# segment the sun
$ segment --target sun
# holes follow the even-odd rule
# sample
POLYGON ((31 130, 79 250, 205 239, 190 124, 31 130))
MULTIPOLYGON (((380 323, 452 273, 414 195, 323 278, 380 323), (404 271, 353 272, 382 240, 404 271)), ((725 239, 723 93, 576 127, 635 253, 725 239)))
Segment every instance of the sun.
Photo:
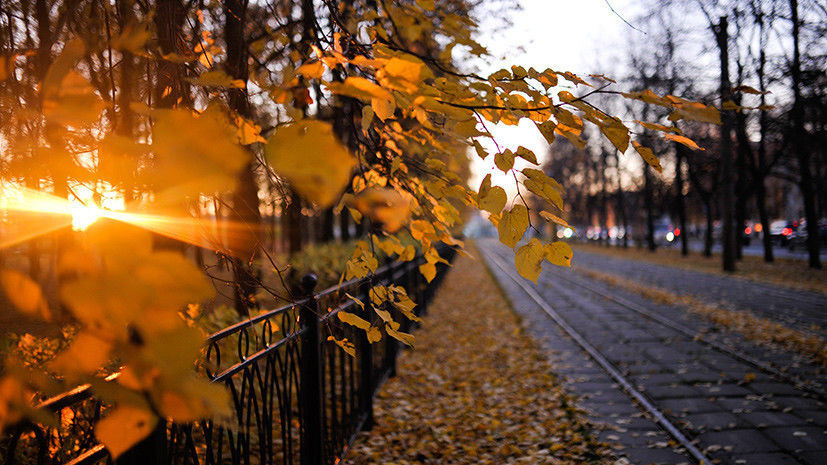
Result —
POLYGON ((91 202, 86 205, 72 205, 71 209, 72 223, 72 229, 78 231, 82 231, 86 229, 103 215, 105 213, 91 202))

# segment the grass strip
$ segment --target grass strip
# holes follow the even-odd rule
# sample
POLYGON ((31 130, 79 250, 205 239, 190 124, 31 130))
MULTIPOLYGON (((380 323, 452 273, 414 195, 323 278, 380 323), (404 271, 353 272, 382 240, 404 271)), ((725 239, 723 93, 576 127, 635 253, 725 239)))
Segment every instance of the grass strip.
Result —
POLYGON ((457 259, 430 308, 423 327, 416 332, 416 348, 403 354, 399 360, 398 375, 384 385, 375 402, 376 425, 372 431, 361 434, 348 455, 347 464, 472 464, 476 465, 612 463, 611 450, 592 435, 594 428, 553 374, 551 366, 535 342, 523 333, 507 301, 481 262, 462 255, 457 259))

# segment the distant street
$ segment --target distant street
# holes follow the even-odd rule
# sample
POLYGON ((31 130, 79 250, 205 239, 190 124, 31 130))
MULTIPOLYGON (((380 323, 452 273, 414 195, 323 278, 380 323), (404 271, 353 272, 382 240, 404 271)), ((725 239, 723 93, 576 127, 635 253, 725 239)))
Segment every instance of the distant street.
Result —
MULTIPOLYGON (((800 246, 792 251, 787 247, 775 246, 773 249, 774 256, 778 258, 802 260, 807 260, 808 256, 805 248, 800 246)), ((743 247, 743 254, 747 256, 763 256, 764 252, 762 242, 756 239, 751 241, 749 246, 743 247)), ((692 252, 702 252, 704 247, 703 240, 690 240, 689 245, 692 252)), ((713 253, 721 253, 721 245, 717 242, 713 247, 713 253)), ((821 252, 821 256, 823 260, 827 257, 827 247, 822 247, 821 252)), ((680 244, 676 242, 669 246, 672 248, 679 248, 680 244)))

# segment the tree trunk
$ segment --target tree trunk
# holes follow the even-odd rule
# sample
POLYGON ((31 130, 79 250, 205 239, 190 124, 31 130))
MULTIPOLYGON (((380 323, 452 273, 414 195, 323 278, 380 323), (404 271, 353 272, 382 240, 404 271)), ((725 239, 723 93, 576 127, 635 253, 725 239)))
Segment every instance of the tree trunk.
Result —
MULTIPOLYGON (((721 136, 721 172, 722 192, 720 201, 722 218, 722 267, 724 271, 734 272, 736 268, 735 263, 734 205, 733 160, 731 135, 732 131, 732 124, 731 111, 724 110, 721 114, 722 119, 721 136)), ((731 100, 731 87, 729 75, 728 32, 728 22, 726 17, 721 17, 715 31, 720 57, 720 98, 722 103, 731 100)))
POLYGON ((686 208, 684 194, 683 166, 685 157, 684 147, 679 144, 675 144, 676 156, 676 171, 675 175, 676 195, 676 205, 678 210, 681 248, 681 254, 686 257, 689 253, 688 242, 688 233, 686 225, 686 208))
POLYGON ((794 99, 792 114, 793 129, 792 134, 792 146, 797 156, 800 173, 799 184, 803 199, 807 226, 807 247, 809 255, 809 267, 816 269, 821 269, 820 254, 820 244, 818 232, 818 220, 815 195, 812 177, 809 148, 805 145, 806 131, 804 127, 804 118, 801 97, 801 72, 799 42, 799 31, 798 0, 790 0, 793 42, 793 56, 791 74, 794 99))
MULTIPOLYGON (((244 237, 233 261, 234 283, 234 301, 237 312, 241 315, 248 315, 250 306, 254 304, 253 296, 257 287, 257 280, 251 265, 255 257, 256 250, 259 245, 259 227, 261 223, 261 216, 259 208, 258 187, 255 172, 255 162, 251 161, 244 166, 239 174, 238 183, 232 198, 235 219, 244 225, 244 237)), ((224 0, 223 5, 225 42, 227 51, 225 67, 227 74, 246 83, 249 75, 246 38, 244 34, 247 23, 247 0, 224 0)), ((252 117, 246 87, 227 89, 230 110, 245 118, 252 117)))
POLYGON ((646 221, 647 233, 646 237, 648 250, 652 252, 656 250, 657 246, 654 235, 654 214, 653 199, 650 169, 648 164, 644 164, 643 168, 644 172, 644 198, 646 213, 646 221))
MULTIPOLYGON (((766 151, 766 133, 767 125, 766 98, 765 66, 766 62, 766 53, 762 45, 759 57, 759 64, 757 72, 759 83, 759 90, 762 92, 760 96, 761 107, 759 115, 759 143, 757 153, 757 169, 754 182, 756 187, 756 205, 762 226, 762 239, 764 251, 764 260, 767 262, 774 262, 774 257, 772 239, 770 235, 770 222, 766 207, 766 192, 765 179, 768 173, 766 151)), ((761 16, 760 20, 763 35, 763 19, 761 16)))
POLYGON ((703 255, 710 258, 712 255, 714 227, 714 220, 713 207, 711 198, 707 197, 704 201, 706 213, 706 229, 704 241, 704 248, 703 255))

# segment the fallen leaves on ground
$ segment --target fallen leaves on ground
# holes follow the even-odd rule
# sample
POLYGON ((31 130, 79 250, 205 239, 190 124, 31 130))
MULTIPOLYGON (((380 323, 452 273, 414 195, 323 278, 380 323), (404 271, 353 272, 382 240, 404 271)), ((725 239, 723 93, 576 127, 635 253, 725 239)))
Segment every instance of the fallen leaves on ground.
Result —
POLYGON ((402 465, 425 464, 557 464, 612 463, 609 449, 592 435, 593 428, 552 373, 552 368, 537 346, 522 331, 506 300, 481 262, 470 257, 459 257, 439 290, 421 329, 416 332, 416 349, 401 354, 396 377, 384 384, 375 401, 375 425, 372 431, 360 435, 346 459, 349 464, 389 464, 402 465))
POLYGON ((803 333, 771 320, 757 316, 748 311, 733 309, 705 303, 691 296, 675 294, 653 286, 646 286, 606 273, 581 267, 577 270, 587 276, 636 293, 654 301, 671 305, 680 305, 716 325, 738 333, 750 340, 761 344, 778 346, 806 356, 823 365, 827 365, 827 342, 815 335, 803 333))

